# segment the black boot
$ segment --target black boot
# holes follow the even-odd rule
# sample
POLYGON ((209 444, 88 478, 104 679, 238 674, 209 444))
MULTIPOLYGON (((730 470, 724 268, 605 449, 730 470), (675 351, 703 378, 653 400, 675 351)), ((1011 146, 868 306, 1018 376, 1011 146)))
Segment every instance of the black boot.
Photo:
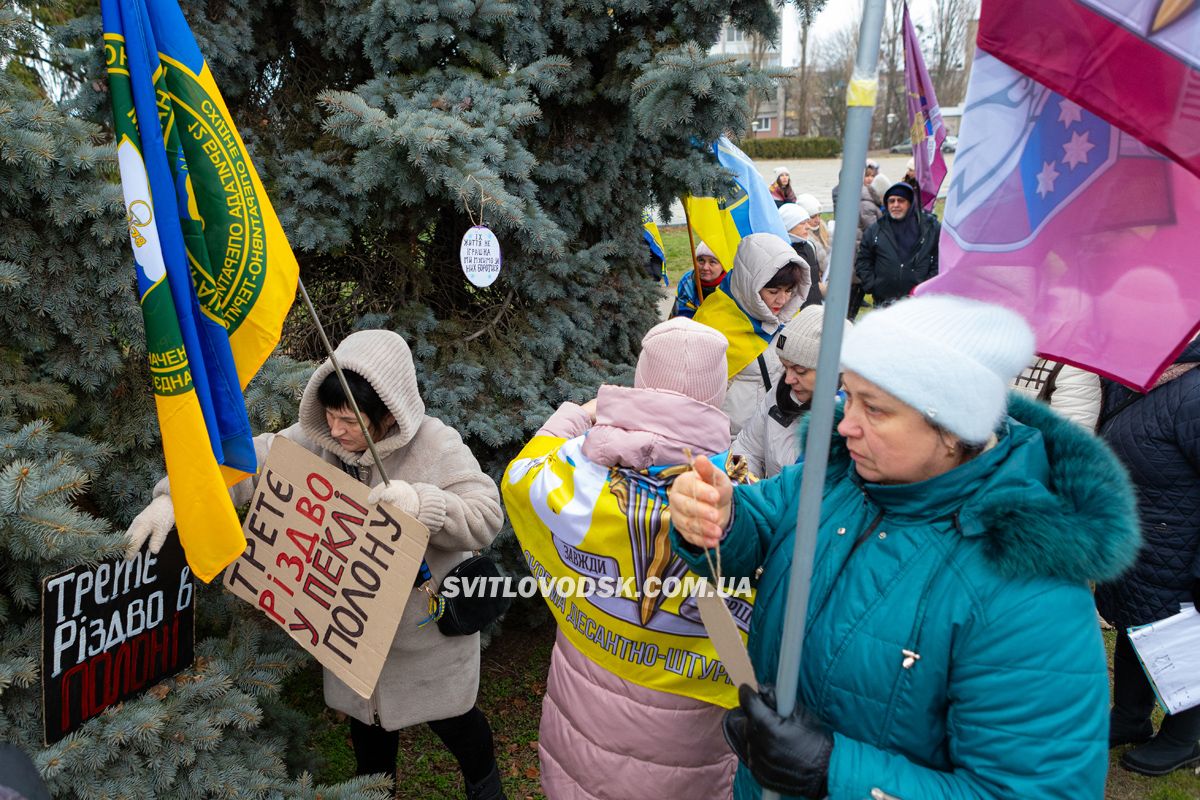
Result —
POLYGON ((1154 735, 1154 729, 1151 720, 1147 718, 1138 722, 1128 723, 1118 716, 1118 711, 1115 707, 1110 714, 1109 748, 1132 744, 1142 744, 1150 741, 1154 735))
POLYGON ((1151 716, 1155 702, 1154 694, 1127 636, 1123 631, 1118 634, 1114 656, 1113 703, 1110 716, 1109 748, 1130 744, 1140 744, 1150 741, 1154 734, 1151 716))
POLYGON ((502 788, 498 767, 494 765, 490 773, 478 783, 468 783, 466 787, 466 800, 507 800, 502 788))
POLYGON ((1133 771, 1150 776, 1164 775, 1175 770, 1200 763, 1200 706, 1165 717, 1158 734, 1149 742, 1124 753, 1121 760, 1123 766, 1133 771))

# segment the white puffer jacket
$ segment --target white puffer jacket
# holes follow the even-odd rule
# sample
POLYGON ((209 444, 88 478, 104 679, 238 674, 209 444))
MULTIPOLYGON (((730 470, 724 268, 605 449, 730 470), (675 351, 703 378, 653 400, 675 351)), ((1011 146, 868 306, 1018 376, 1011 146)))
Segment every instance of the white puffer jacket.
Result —
POLYGON ((1053 384, 1049 399, 1049 405, 1053 410, 1090 431, 1095 429, 1102 401, 1100 379, 1095 374, 1076 367, 1047 359, 1039 358, 1022 372, 1014 382, 1014 387, 1031 398, 1038 399, 1048 381, 1053 377, 1053 384), (1053 374, 1057 367, 1057 374, 1053 374))
POLYGON ((751 473, 758 478, 767 478, 778 474, 782 468, 796 463, 800 453, 800 446, 797 436, 801 414, 771 413, 778 405, 778 391, 790 391, 785 389, 774 389, 763 397, 756 412, 741 429, 731 447, 730 455, 744 457, 751 473))

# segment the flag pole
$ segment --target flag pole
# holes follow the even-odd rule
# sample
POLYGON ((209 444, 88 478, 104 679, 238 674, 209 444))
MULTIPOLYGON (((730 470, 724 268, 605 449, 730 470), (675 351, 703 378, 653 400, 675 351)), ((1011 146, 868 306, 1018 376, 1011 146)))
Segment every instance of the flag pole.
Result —
MULTIPOLYGON (((865 0, 855 66, 847 92, 847 116, 838 197, 835 206, 835 227, 831 258, 829 292, 825 300, 825 310, 815 386, 806 442, 796 533, 776 681, 777 711, 786 718, 793 712, 796 703, 812 572, 833 421, 845 317, 848 306, 855 235, 858 225, 859 195, 878 86, 877 71, 885 0, 865 0)), ((762 795, 763 800, 778 800, 780 794, 766 789, 762 795)))
POLYGON ((696 250, 688 207, 688 203, 686 198, 681 198, 682 203, 685 214, 685 221, 689 237, 690 255, 693 266, 693 274, 697 298, 697 310, 704 298, 699 270, 698 261, 695 254, 696 250))
POLYGON ((349 387, 344 374, 309 295, 301 279, 298 275, 297 280, 299 289, 308 310, 316 326, 320 338, 325 348, 343 391, 355 415, 356 419, 363 434, 381 479, 386 485, 389 479, 376 449, 375 444, 353 394, 349 387))

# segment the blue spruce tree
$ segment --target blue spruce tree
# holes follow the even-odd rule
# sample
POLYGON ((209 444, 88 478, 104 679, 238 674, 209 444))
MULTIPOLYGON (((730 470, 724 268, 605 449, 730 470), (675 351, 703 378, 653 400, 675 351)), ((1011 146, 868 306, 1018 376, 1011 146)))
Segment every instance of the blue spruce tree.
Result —
MULTIPOLYGON (((603 4, 566 0, 429 0, 425 2, 186 0, 182 4, 297 252, 304 278, 334 339, 363 326, 393 327, 411 342, 429 411, 459 429, 494 474, 562 399, 584 399, 601 383, 628 379, 642 333, 655 321, 656 288, 642 271, 641 209, 667 205, 681 192, 714 193, 727 179, 703 152, 705 143, 747 126, 746 91, 771 85, 744 61, 707 55, 723 24, 773 36, 777 16, 768 0, 636 0, 603 4), (480 290, 467 283, 457 263, 460 237, 479 220, 495 230, 503 247, 504 269, 494 285, 480 290)), ((200 592, 197 666, 46 749, 40 743, 38 596, 43 576, 121 551, 121 533, 162 469, 114 157, 95 1, 18 2, 0 10, 0 407, 0 737, 31 751, 57 798, 378 797, 379 782, 358 780, 336 787, 314 787, 284 743, 292 723, 277 709, 279 683, 306 658, 255 612, 212 586, 200 592)), ((251 418, 262 430, 288 425, 312 362, 322 357, 310 319, 298 308, 288 322, 281 347, 246 394, 251 418)))

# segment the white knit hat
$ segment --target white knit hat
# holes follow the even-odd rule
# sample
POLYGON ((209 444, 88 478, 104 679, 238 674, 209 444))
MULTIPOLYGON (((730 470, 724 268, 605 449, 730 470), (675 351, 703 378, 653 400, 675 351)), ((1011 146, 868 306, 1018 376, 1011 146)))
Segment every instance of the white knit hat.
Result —
POLYGON ((809 214, 801 207, 796 203, 784 203, 778 207, 778 212, 784 226, 785 230, 790 231, 798 225, 803 223, 809 218, 809 214))
POLYGON ((710 247, 705 242, 700 241, 695 250, 695 257, 697 260, 702 256, 708 256, 716 260, 720 263, 720 259, 710 247))
POLYGON ((634 381, 635 388, 651 388, 675 391, 720 409, 727 386, 726 337, 715 329, 685 317, 676 317, 651 328, 642 340, 642 350, 637 362, 634 381))
MULTIPOLYGON (((804 308, 787 325, 776 339, 776 347, 780 358, 796 365, 810 369, 817 367, 824 316, 824 305, 813 305, 804 308)), ((846 334, 853 326, 848 320, 844 320, 846 334)))
POLYGON ((984 444, 995 430, 1006 411, 1008 386, 1032 359, 1035 343, 1032 331, 1021 315, 999 306, 949 295, 926 295, 901 301, 889 307, 867 314, 846 337, 841 354, 842 369, 856 373, 920 412, 928 421, 948 430, 968 444, 984 444))
POLYGON ((821 212, 821 205, 818 199, 812 194, 802 194, 797 197, 796 202, 805 212, 809 218, 819 216, 821 212))
POLYGON ((790 169, 786 166, 779 166, 774 169, 774 174, 776 179, 783 174, 788 174, 790 178, 790 169))

